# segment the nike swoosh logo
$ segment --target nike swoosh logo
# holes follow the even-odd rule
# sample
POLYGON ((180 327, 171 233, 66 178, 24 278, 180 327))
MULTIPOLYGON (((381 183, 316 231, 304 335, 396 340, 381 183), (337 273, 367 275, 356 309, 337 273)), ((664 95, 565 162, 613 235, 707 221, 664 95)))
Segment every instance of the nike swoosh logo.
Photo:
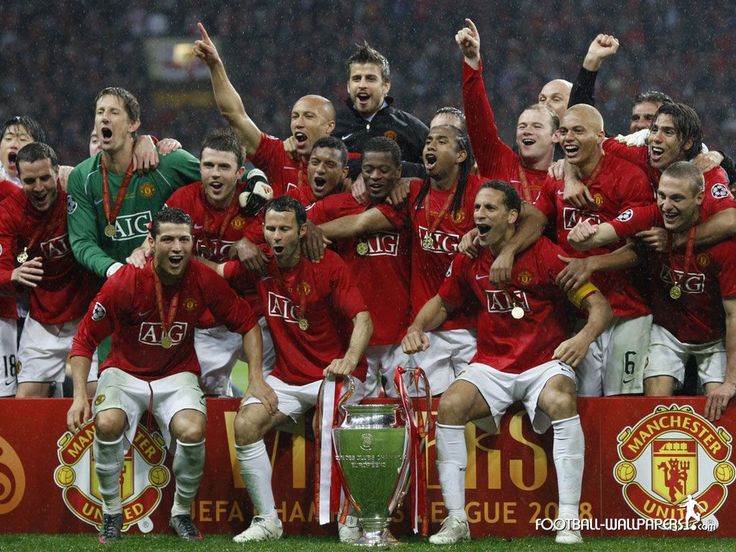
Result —
POLYGON ((354 133, 350 133, 341 137, 341 140, 346 140, 350 138, 354 133))
POLYGON ((148 311, 140 312, 138 314, 139 317, 143 318, 150 314, 153 311, 149 310, 148 311))
POLYGON ((564 195, 564 191, 557 190, 556 194, 560 196, 563 196, 564 195))
POLYGON ((478 280, 484 279, 488 278, 488 275, 475 275, 475 279, 478 280))
POLYGON ((625 379, 621 382, 624 384, 626 384, 631 383, 633 380, 633 378, 627 380, 625 379))
POLYGON ((202 229, 203 227, 203 225, 195 224, 194 223, 193 228, 196 230, 202 229))

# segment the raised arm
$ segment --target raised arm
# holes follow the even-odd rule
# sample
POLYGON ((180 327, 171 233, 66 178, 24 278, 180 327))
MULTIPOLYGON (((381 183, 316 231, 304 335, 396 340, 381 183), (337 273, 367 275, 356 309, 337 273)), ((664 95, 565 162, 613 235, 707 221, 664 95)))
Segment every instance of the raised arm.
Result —
POLYGON ((599 34, 592 41, 587 52, 577 79, 572 89, 568 106, 584 103, 584 104, 595 105, 594 94, 594 90, 597 74, 604 60, 617 52, 619 45, 619 41, 612 35, 599 34))
POLYGON ((261 131, 247 114, 242 99, 229 80, 222 61, 202 22, 197 24, 201 35, 201 40, 194 41, 193 53, 209 67, 215 101, 222 116, 226 119, 238 136, 245 147, 248 154, 252 154, 257 150, 261 140, 261 131))

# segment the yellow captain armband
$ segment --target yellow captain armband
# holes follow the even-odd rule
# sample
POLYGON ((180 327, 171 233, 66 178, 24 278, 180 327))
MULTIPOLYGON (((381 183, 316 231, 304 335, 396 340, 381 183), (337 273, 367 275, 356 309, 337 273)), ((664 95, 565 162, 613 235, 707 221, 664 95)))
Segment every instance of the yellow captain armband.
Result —
POLYGON ((584 299, 595 292, 599 291, 597 287, 590 282, 587 282, 576 290, 570 291, 568 294, 568 298, 570 302, 578 308, 581 308, 582 303, 584 299))

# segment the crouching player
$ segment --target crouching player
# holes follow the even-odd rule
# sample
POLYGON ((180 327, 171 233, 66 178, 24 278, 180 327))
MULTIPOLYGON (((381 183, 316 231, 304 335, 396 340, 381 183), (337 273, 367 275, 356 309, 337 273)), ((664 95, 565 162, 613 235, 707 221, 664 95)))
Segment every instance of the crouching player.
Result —
MULTIPOLYGON (((516 258, 509 284, 497 285, 488 280, 490 265, 504 245, 514 236, 521 205, 518 193, 506 182, 492 181, 482 186, 475 199, 474 220, 479 233, 480 255, 474 260, 461 255, 456 256, 438 293, 424 305, 409 328, 402 344, 406 354, 424 350, 430 345, 426 332, 442 323, 451 311, 470 301, 479 301, 477 353, 472 362, 442 396, 439 407, 436 437, 439 478, 448 515, 438 533, 430 537, 431 544, 451 544, 470 538, 464 500, 464 483, 467 460, 464 427, 467 422, 490 416, 491 431, 495 431, 508 407, 517 400, 523 402, 535 431, 542 433, 552 424, 554 431, 553 457, 558 477, 560 519, 578 519, 578 514, 583 470, 584 438, 576 406, 576 377, 573 369, 584 357, 590 344, 610 322, 612 315, 608 302, 591 283, 584 284, 569 299, 573 304, 587 308, 589 315, 587 324, 569 340, 563 293, 555 287, 555 276, 565 267, 558 257, 562 250, 543 237, 516 258)), ((579 531, 564 529, 557 533, 556 542, 568 544, 582 542, 579 531)))
POLYGON ((85 388, 92 355, 101 340, 112 334, 111 352, 102 365, 94 407, 95 436, 93 446, 95 469, 103 505, 103 517, 99 540, 102 544, 119 539, 123 520, 120 490, 120 478, 124 457, 125 441, 132 443, 140 416, 147 410, 154 416, 168 446, 175 449, 172 467, 176 482, 170 525, 184 540, 201 540, 201 534, 191 520, 190 509, 202 478, 205 454, 206 403, 198 381, 200 370, 194 347, 194 327, 208 308, 216 321, 243 335, 244 352, 251 369, 261 370, 262 348, 260 327, 247 302, 240 298, 212 269, 192 260, 192 220, 181 209, 165 208, 154 216, 149 239, 153 257, 142 270, 127 264, 104 284, 81 322, 70 353, 75 397, 67 416, 68 429, 77 432, 89 417, 90 409, 85 388))
MULTIPOLYGON (((371 318, 363 297, 350 279, 348 268, 338 255, 327 249, 321 262, 314 262, 301 255, 301 242, 306 233, 307 211, 297 200, 283 195, 267 204, 264 219, 264 236, 268 246, 269 259, 265 273, 250 272, 238 260, 218 265, 218 270, 228 280, 254 282, 265 307, 267 323, 272 336, 276 353, 276 362, 272 373, 264 379, 260 367, 249 370, 249 389, 234 422, 235 447, 241 473, 256 511, 249 528, 233 538, 235 542, 261 541, 281 538, 283 530, 275 508, 275 501, 271 485, 272 469, 263 438, 268 431, 291 420, 295 421, 317 403, 320 386, 325 378, 338 378, 352 374, 362 381, 366 373, 365 351, 373 330, 371 318)), ((353 543, 361 536, 356 516, 350 515, 339 527, 340 541, 353 543)), ((362 389, 356 392, 354 398, 362 396, 362 389)))

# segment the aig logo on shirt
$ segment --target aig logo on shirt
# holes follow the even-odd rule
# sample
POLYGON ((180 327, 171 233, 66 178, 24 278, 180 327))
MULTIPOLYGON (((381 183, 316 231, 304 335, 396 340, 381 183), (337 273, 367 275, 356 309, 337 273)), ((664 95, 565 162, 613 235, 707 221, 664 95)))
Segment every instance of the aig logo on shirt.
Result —
POLYGON ((488 313, 504 313, 512 311, 515 306, 521 307, 526 312, 532 312, 525 292, 521 290, 512 290, 510 293, 505 290, 485 290, 486 296, 486 305, 488 313))
POLYGON ((129 215, 119 216, 115 221, 116 234, 112 237, 112 241, 123 241, 131 239, 139 239, 148 234, 148 226, 152 219, 150 211, 146 211, 129 215))
POLYGON ((298 311, 297 306, 293 304, 289 298, 270 291, 268 293, 268 315, 271 317, 284 319, 288 323, 298 323, 298 311))
POLYGON ((47 241, 41 243, 40 246, 44 257, 48 259, 59 258, 69 255, 71 251, 67 238, 67 234, 55 237, 47 241))
POLYGON ((595 213, 585 213, 576 208, 568 207, 563 208, 563 214, 564 230, 571 230, 576 226, 578 222, 584 218, 591 223, 598 225, 602 222, 601 218, 595 213))
MULTIPOLYGON (((149 345, 153 345, 160 346, 162 335, 162 323, 142 322, 140 326, 139 335, 139 342, 149 345)), ((169 332, 173 345, 177 345, 182 341, 186 334, 188 326, 187 322, 174 322, 169 332)))
POLYGON ((427 228, 422 226, 418 226, 418 230, 419 242, 423 250, 433 253, 442 254, 454 254, 457 252, 460 239, 460 235, 447 233, 440 231, 429 232, 427 228))
POLYGON ((364 256, 397 256, 400 243, 400 237, 398 233, 392 232, 383 232, 371 235, 366 238, 365 242, 368 248, 364 256))
POLYGON ((672 285, 676 283, 673 277, 673 271, 677 278, 679 285, 682 289, 683 292, 696 294, 705 292, 705 275, 701 273, 688 273, 678 270, 673 270, 669 267, 665 265, 662 265, 660 275, 661 280, 669 285, 672 285))

